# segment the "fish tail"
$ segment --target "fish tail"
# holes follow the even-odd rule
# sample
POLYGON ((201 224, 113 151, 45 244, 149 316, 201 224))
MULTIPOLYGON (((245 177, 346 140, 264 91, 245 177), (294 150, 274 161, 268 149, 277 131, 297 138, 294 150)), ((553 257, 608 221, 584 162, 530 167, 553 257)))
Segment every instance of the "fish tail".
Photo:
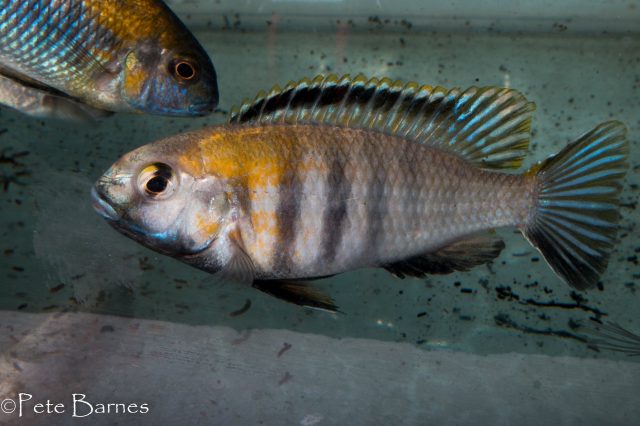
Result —
POLYGON ((572 287, 582 290, 595 286, 600 275, 606 268, 616 235, 619 216, 619 198, 622 180, 628 167, 627 160, 629 145, 626 137, 627 129, 622 122, 610 121, 601 124, 571 143, 557 154, 532 167, 526 174, 534 178, 537 197, 523 230, 524 235, 541 253, 553 270, 572 287))

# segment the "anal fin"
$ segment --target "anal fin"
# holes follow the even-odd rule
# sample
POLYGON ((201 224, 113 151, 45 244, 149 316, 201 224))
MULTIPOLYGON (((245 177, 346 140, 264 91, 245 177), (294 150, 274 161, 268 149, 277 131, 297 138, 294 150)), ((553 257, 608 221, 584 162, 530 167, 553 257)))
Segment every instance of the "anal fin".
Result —
POLYGON ((497 237, 482 235, 458 241, 441 248, 436 251, 427 253, 390 264, 381 266, 399 278, 412 277, 422 277, 429 274, 448 274, 457 271, 466 271, 476 266, 488 263, 497 257, 505 246, 503 241, 497 237))
POLYGON ((278 280, 254 280, 253 287, 265 293, 285 301, 298 305, 327 311, 335 313, 339 312, 338 308, 331 297, 309 284, 300 281, 278 280))

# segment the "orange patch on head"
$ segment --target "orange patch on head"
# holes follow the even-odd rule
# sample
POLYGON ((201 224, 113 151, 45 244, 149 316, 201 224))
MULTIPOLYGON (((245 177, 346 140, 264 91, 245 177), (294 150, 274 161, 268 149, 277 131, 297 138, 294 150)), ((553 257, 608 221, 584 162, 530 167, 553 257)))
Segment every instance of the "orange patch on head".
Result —
POLYGON ((125 75, 123 88, 127 97, 130 98, 137 98, 142 92, 144 84, 147 79, 147 74, 142 65, 138 60, 135 52, 130 52, 127 56, 125 62, 125 75))
POLYGON ((196 216, 196 225, 199 231, 205 235, 209 236, 217 234, 220 228, 220 223, 206 218, 200 215, 196 216))
MULTIPOLYGON (((272 144, 264 128, 239 128, 234 131, 225 131, 229 128, 217 128, 216 131, 207 133, 199 143, 200 147, 199 161, 203 169, 201 173, 214 175, 229 181, 242 182, 247 185, 249 191, 263 189, 269 187, 276 187, 281 181, 283 175, 291 165, 287 164, 284 147, 272 144)), ((195 160, 191 154, 187 158, 183 156, 181 161, 192 166, 195 160)))

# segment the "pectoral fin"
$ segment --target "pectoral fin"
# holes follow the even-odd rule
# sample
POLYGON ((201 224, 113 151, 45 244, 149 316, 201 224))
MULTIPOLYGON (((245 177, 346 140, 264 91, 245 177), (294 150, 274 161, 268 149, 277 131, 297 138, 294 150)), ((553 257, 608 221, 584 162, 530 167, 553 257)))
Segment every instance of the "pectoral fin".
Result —
POLYGON ((265 293, 291 303, 298 305, 327 311, 335 313, 339 312, 338 308, 331 297, 309 284, 298 281, 270 280, 257 280, 253 282, 253 287, 265 293))
POLYGON ((31 84, 26 84, 21 81, 10 78, 0 74, 0 104, 14 109, 32 117, 43 118, 51 118, 68 120, 80 122, 93 122, 98 119, 110 116, 112 112, 97 109, 76 101, 59 93, 39 87, 35 87, 31 84))
POLYGON ((381 266, 398 277, 403 279, 407 276, 422 277, 428 274, 448 274, 457 271, 466 271, 476 266, 490 262, 498 256, 504 247, 504 243, 500 238, 482 235, 458 241, 435 251, 394 263, 381 266))
POLYGON ((227 258, 222 268, 215 275, 217 280, 231 282, 249 286, 253 283, 255 275, 255 267, 253 262, 249 256, 239 244, 229 244, 228 251, 225 255, 227 258))

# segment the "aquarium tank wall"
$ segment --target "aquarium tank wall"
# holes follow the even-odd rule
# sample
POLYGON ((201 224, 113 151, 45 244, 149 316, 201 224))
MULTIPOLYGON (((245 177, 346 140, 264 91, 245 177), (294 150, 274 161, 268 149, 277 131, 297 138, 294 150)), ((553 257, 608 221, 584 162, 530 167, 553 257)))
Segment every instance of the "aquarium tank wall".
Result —
POLYGON ((552 1, 310 0, 171 0, 166 3, 198 40, 215 66, 220 101, 207 116, 185 117, 125 112, 83 121, 31 117, 9 108, 0 108, 0 420, 9 424, 70 424, 83 419, 94 424, 355 425, 490 425, 527 424, 633 425, 639 422, 640 355, 640 252, 638 199, 640 195, 640 1, 552 1), (619 225, 607 267, 595 287, 583 292, 564 283, 516 227, 499 228, 491 236, 504 240, 504 248, 493 261, 464 271, 401 279, 380 268, 358 268, 313 282, 338 307, 338 312, 301 306, 195 268, 121 235, 93 210, 92 185, 124 154, 158 139, 225 123, 238 106, 275 86, 330 75, 399 80, 449 89, 493 86, 515 89, 535 104, 524 165, 507 173, 520 174, 604 121, 617 120, 625 124, 630 151, 619 197, 619 225))

